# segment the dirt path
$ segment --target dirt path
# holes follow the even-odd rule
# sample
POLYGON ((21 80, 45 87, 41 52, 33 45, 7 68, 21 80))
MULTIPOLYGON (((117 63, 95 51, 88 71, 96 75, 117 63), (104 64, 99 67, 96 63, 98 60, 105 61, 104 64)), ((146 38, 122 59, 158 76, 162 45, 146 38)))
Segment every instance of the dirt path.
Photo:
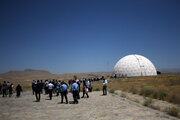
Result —
MULTIPOLYGON (((41 95, 41 101, 39 102, 35 102, 35 96, 33 96, 31 92, 26 92, 22 94, 22 97, 18 98, 13 97, 9 98, 10 97, 4 98, 0 97, 0 120, 57 120, 55 119, 62 120, 92 120, 96 119, 101 120, 163 120, 176 119, 165 114, 140 105, 131 101, 125 99, 115 95, 109 94, 106 96, 102 96, 102 92, 94 92, 90 93, 90 98, 84 98, 79 100, 79 104, 59 104, 60 100, 60 97, 55 97, 54 96, 52 100, 47 100, 49 96, 45 95, 41 95)), ((68 97, 69 101, 73 101, 71 92, 70 94, 69 92, 68 97)))

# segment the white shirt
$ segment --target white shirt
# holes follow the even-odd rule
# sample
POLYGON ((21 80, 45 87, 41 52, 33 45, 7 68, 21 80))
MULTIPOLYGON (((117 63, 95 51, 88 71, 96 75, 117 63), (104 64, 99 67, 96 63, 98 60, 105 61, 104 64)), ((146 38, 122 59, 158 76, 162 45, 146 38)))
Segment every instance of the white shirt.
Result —
POLYGON ((48 89, 53 89, 54 85, 51 83, 48 84, 48 89))
POLYGON ((104 80, 103 82, 103 86, 107 86, 107 80, 104 80))

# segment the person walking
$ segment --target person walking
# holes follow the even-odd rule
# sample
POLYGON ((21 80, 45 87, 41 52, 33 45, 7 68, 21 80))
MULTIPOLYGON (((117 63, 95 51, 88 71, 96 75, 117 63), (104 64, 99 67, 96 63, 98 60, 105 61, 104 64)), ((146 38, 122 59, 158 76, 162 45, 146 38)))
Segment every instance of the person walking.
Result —
POLYGON ((74 104, 78 104, 78 100, 77 97, 78 99, 79 87, 75 80, 73 80, 72 88, 71 92, 72 91, 74 102, 74 104))
POLYGON ((43 94, 43 91, 44 83, 41 79, 40 84, 40 93, 43 94))
POLYGON ((105 79, 103 79, 103 95, 107 95, 107 80, 105 79))
POLYGON ((9 87, 9 97, 11 97, 13 93, 13 84, 11 83, 9 87))
POLYGON ((0 82, 0 96, 2 93, 2 84, 0 82))
POLYGON ((86 80, 84 80, 83 83, 83 96, 80 98, 84 98, 85 93, 88 99, 89 97, 88 92, 88 88, 86 84, 86 80))
POLYGON ((78 97, 77 99, 80 99, 80 81, 78 80, 76 80, 76 84, 77 83, 79 88, 78 97))
POLYGON ((56 96, 59 96, 61 83, 60 81, 61 80, 57 81, 56 86, 56 96))
POLYGON ((6 94, 7 88, 7 84, 5 80, 2 86, 3 93, 3 97, 7 96, 7 92, 6 94))
POLYGON ((16 96, 19 97, 20 97, 22 90, 22 88, 20 84, 18 84, 16 88, 16 94, 17 92, 16 96))
POLYGON ((38 103, 40 101, 41 93, 41 84, 39 80, 38 79, 34 86, 36 99, 38 103))
POLYGON ((61 93, 61 103, 63 103, 63 102, 64 96, 66 100, 66 104, 68 104, 68 100, 67 96, 68 92, 68 88, 67 84, 63 81, 62 83, 61 81, 61 87, 60 85, 61 93))
POLYGON ((54 86, 51 81, 50 81, 48 85, 47 84, 49 96, 50 100, 52 100, 52 94, 54 86))
POLYGON ((48 84, 49 84, 48 80, 45 80, 44 88, 45 92, 45 94, 48 94, 48 84))
POLYGON ((34 96, 35 90, 35 83, 36 83, 34 79, 32 82, 32 92, 34 96))

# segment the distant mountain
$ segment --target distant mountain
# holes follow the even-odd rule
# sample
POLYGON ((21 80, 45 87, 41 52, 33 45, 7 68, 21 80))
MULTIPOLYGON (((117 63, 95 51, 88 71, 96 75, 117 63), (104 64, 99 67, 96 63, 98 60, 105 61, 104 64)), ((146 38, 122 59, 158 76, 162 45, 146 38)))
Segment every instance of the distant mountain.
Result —
POLYGON ((27 69, 23 71, 11 71, 1 74, 0 75, 0 81, 4 80, 9 81, 14 81, 19 80, 17 81, 25 80, 40 79, 48 79, 53 77, 53 73, 52 75, 50 72, 43 70, 37 70, 27 69))
POLYGON ((38 70, 26 69, 23 71, 11 71, 4 73, 0 74, 0 82, 7 81, 14 83, 30 84, 32 81, 33 80, 40 80, 53 79, 64 80, 73 79, 74 76, 77 76, 78 79, 83 78, 98 77, 105 76, 109 76, 112 74, 110 73, 103 72, 89 73, 78 73, 62 74, 53 74, 45 70, 38 70))

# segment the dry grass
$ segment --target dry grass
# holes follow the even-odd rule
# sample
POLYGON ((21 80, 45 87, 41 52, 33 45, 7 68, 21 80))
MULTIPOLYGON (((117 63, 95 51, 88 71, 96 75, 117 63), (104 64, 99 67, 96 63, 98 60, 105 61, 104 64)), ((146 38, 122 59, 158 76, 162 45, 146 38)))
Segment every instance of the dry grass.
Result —
MULTIPOLYGON (((180 104, 180 74, 160 74, 162 75, 147 77, 142 77, 126 78, 108 79, 108 89, 110 90, 112 89, 117 90, 121 90, 126 92, 130 92, 134 94, 139 94, 144 96, 167 101, 172 103, 179 104, 180 104)), ((95 86, 95 87, 99 87, 99 83, 98 82, 95 86)), ((102 81, 101 82, 102 84, 102 81)))
MULTIPOLYGON (((107 78, 108 80, 108 91, 113 90, 121 90, 126 92, 130 92, 134 94, 139 94, 144 96, 153 98, 163 100, 180 105, 180 73, 178 74, 162 74, 157 76, 145 77, 139 77, 125 78, 121 78, 113 79, 107 78)), ((19 82, 22 85, 23 91, 30 90, 31 90, 31 84, 32 80, 36 78, 37 74, 33 73, 36 75, 30 77, 23 76, 24 74, 20 76, 20 74, 17 78, 17 76, 12 79, 9 75, 1 74, 0 78, 0 82, 3 82, 3 80, 6 80, 11 82, 15 84, 14 89, 19 82)), ((62 77, 61 78, 65 78, 67 76, 72 79, 74 75, 77 75, 78 78, 84 77, 88 78, 87 76, 92 77, 104 75, 106 77, 107 74, 93 73, 89 73, 85 74, 69 74, 71 75, 66 74, 62 77)), ((101 91, 102 89, 102 81, 95 81, 97 82, 92 82, 92 84, 93 90, 97 91, 101 91)), ((42 74, 38 76, 36 80, 42 77, 42 80, 45 80, 45 77, 48 79, 46 75, 44 78, 44 72, 43 74, 41 73, 42 74)), ((65 81, 68 81, 70 79, 65 79, 65 81)), ((54 76, 58 77, 56 79, 60 78, 61 77, 54 76)), ((49 79, 52 79, 50 76, 49 79)))

